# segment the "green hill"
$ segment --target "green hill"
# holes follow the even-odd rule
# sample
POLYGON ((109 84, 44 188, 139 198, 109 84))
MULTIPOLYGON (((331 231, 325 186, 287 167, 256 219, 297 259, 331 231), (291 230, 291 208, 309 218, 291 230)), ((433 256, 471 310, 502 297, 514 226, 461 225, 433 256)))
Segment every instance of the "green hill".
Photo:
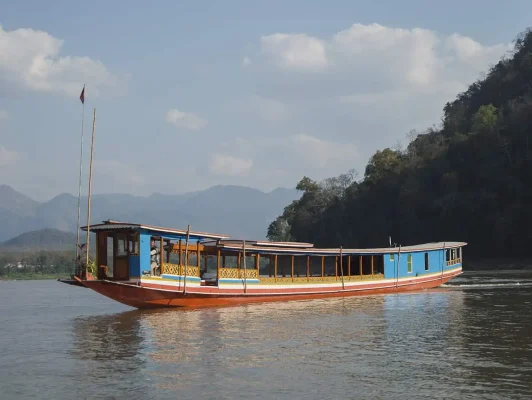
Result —
POLYGON ((66 232, 56 229, 41 229, 24 233, 2 243, 1 248, 6 249, 31 249, 54 250, 71 250, 75 251, 76 238, 76 234, 71 232, 66 232))
POLYGON ((306 177, 297 186, 303 193, 302 198, 291 203, 269 227, 268 236, 272 239, 290 239, 314 242, 321 246, 336 245, 359 247, 387 246, 389 235, 394 242, 404 245, 432 241, 461 240, 469 242, 466 252, 470 256, 511 257, 528 256, 532 235, 532 114, 532 31, 528 30, 518 36, 513 52, 491 67, 485 78, 473 83, 453 101, 444 105, 442 125, 417 135, 404 150, 385 149, 374 154, 368 162, 363 179, 356 181, 350 174, 317 183, 306 177))

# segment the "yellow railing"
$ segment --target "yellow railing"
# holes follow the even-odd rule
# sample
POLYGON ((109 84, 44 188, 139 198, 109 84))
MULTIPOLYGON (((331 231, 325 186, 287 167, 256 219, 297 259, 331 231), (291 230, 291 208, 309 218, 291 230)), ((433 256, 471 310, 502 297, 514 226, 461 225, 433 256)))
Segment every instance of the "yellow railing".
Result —
MULTIPOLYGON (((260 283, 302 283, 339 282, 343 281, 341 276, 325 276, 323 277, 319 276, 303 277, 298 277, 260 277, 260 283)), ((384 279, 384 274, 375 274, 373 275, 366 275, 344 276, 344 282, 355 281, 375 280, 384 279)))
POLYGON ((461 263, 462 261, 461 257, 456 259, 452 260, 446 262, 446 265, 449 266, 461 263))
MULTIPOLYGON (((185 275, 185 266, 176 264, 164 263, 162 266, 161 276, 162 274, 175 275, 185 275)), ((198 266, 186 266, 186 275, 193 277, 200 277, 200 270, 198 266)))
POLYGON ((245 270, 242 268, 219 268, 219 278, 238 279, 244 279, 245 276, 248 279, 258 279, 258 274, 257 269, 252 269, 248 268, 245 270))

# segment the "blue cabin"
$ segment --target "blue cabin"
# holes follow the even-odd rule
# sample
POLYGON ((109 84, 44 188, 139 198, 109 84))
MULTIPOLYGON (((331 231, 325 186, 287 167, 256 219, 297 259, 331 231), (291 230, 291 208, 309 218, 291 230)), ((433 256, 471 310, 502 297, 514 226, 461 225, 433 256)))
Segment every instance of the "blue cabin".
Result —
MULTIPOLYGON (((184 250, 186 245, 190 255, 194 255, 199 262, 197 251, 200 247, 202 242, 208 240, 225 239, 229 236, 190 231, 183 230, 164 228, 154 226, 119 222, 108 220, 100 224, 90 226, 90 231, 96 234, 96 257, 97 279, 107 279, 119 281, 131 281, 140 280, 141 276, 154 272, 151 268, 152 248, 158 260, 158 270, 154 273, 160 275, 161 261, 168 260, 173 250, 179 246, 184 250)), ((189 255, 189 265, 195 262, 189 255)), ((81 227, 85 232, 88 227, 81 227)))

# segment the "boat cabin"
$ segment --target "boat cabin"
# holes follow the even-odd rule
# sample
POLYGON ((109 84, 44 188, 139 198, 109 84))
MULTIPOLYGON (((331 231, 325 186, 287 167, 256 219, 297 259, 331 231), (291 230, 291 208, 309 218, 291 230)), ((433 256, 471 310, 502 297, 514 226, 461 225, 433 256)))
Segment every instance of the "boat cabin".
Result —
MULTIPOLYGON (((136 224, 107 220, 100 224, 89 226, 90 231, 96 234, 96 255, 97 279, 104 279, 118 281, 135 281, 146 275, 160 276, 164 273, 180 272, 168 270, 164 272, 165 266, 176 258, 178 267, 185 264, 184 260, 186 255, 188 265, 194 265, 198 267, 198 276, 203 247, 202 242, 208 240, 227 239, 228 236, 215 234, 157 227, 155 226, 136 224)), ((87 226, 80 228, 86 232, 87 226)))
POLYGON ((455 268, 461 264, 462 248, 466 243, 459 242, 439 243, 431 243, 414 246, 367 249, 316 248, 310 243, 254 241, 224 240, 204 241, 204 250, 206 254, 217 257, 213 266, 219 285, 240 282, 245 279, 249 283, 271 284, 286 283, 318 283, 405 278, 437 273, 455 268))

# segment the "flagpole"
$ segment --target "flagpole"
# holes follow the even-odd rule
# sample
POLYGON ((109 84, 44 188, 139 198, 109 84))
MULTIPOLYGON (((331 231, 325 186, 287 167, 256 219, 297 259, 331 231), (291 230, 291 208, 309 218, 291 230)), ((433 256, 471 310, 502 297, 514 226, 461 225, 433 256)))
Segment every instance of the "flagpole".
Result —
POLYGON ((94 139, 95 128, 96 114, 96 108, 94 108, 93 115, 92 135, 91 144, 91 150, 89 170, 89 175, 88 198, 87 222, 86 253, 85 276, 87 280, 88 274, 89 252, 90 225, 90 208, 91 198, 92 176, 92 167, 93 159, 94 139))
MULTIPOLYGON (((83 154, 83 147, 84 125, 84 97, 83 97, 82 104, 82 114, 81 137, 80 163, 79 172, 79 176, 78 199, 78 203, 77 226, 77 234, 76 251, 77 275, 81 277, 81 270, 79 249, 80 235, 80 211, 81 189, 82 166, 83 154)), ((82 92, 82 97, 84 96, 85 84, 84 84, 82 92)), ((80 98, 81 101, 81 95, 80 98)))

